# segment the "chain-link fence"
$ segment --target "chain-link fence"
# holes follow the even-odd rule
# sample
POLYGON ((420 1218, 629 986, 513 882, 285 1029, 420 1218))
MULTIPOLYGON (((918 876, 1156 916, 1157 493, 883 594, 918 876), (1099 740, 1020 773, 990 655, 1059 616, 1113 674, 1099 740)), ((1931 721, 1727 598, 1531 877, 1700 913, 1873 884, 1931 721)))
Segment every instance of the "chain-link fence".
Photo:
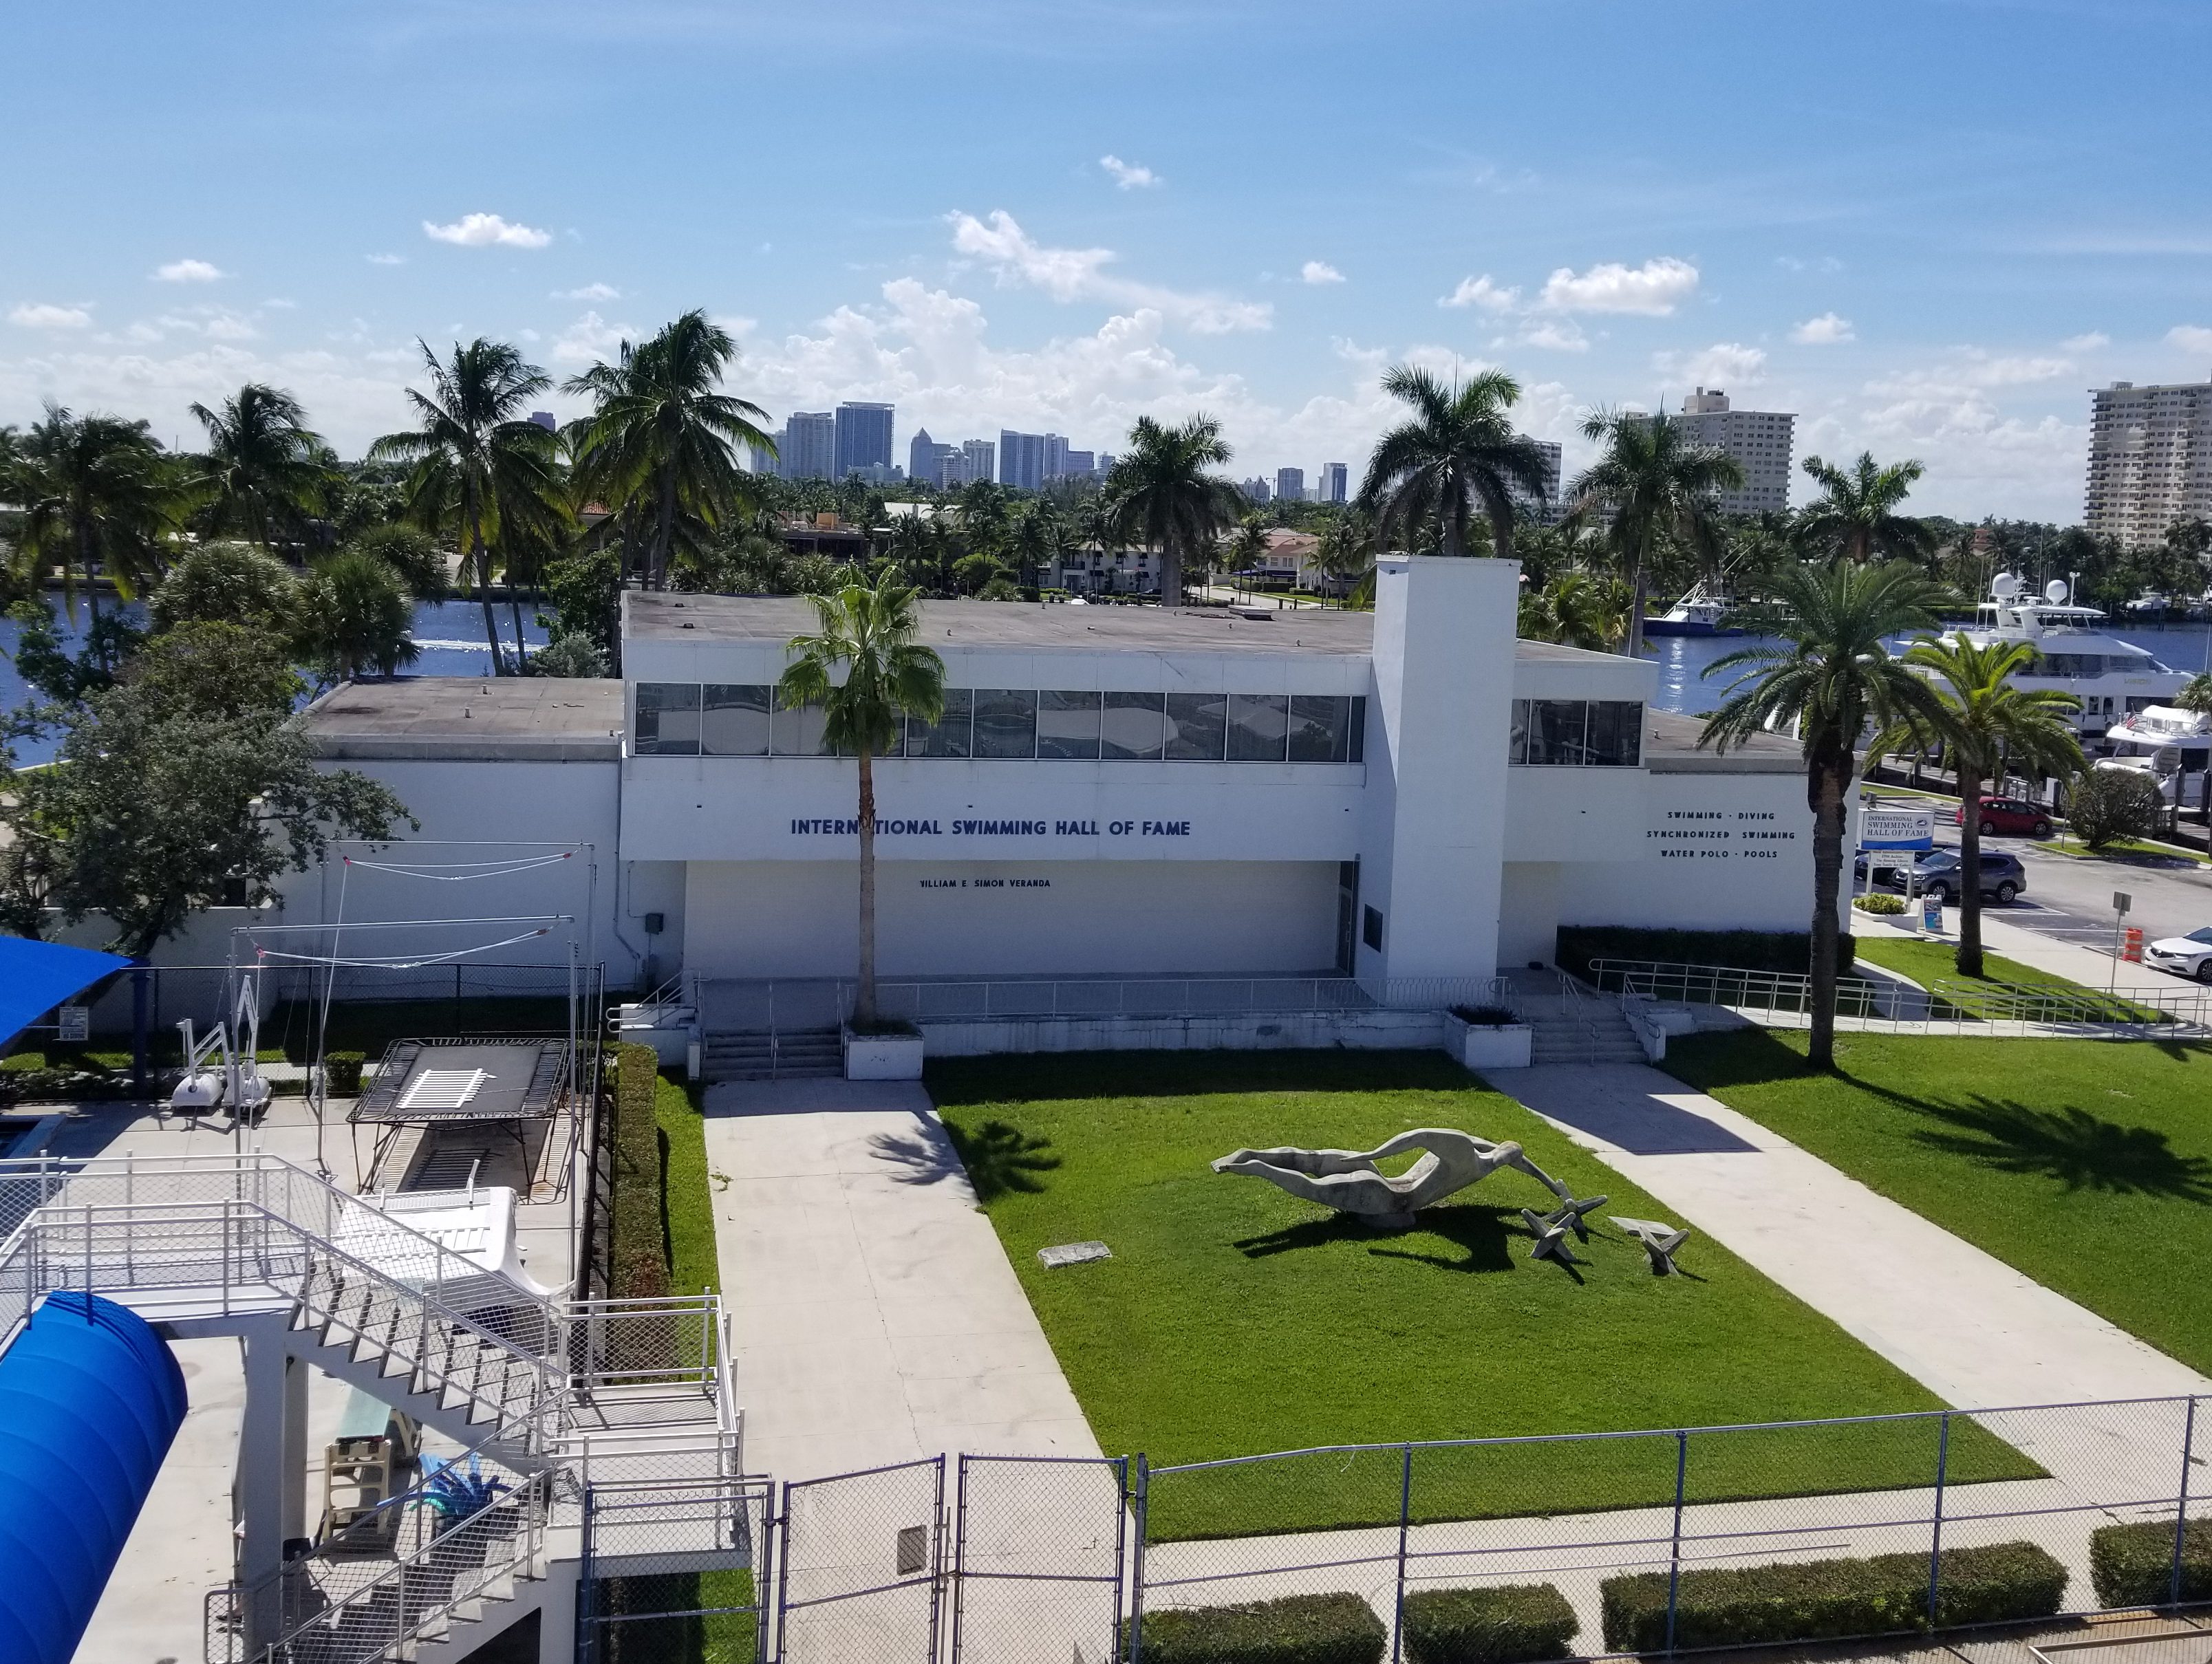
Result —
POLYGON ((788 1484, 783 1487, 783 1546, 778 1566, 778 1659, 787 1664, 933 1664, 939 1655, 945 1533, 944 1459, 939 1457, 833 1478, 788 1484))
POLYGON ((768 1655, 774 1574, 773 1484, 757 1479, 706 1484, 642 1482, 586 1486, 583 1498, 582 1577, 578 1606, 578 1664, 752 1664, 768 1655))
POLYGON ((954 1661, 1077 1659, 1097 1664, 1117 1657, 1127 1561, 1126 1460, 962 1455, 958 1465, 951 1655, 954 1661))

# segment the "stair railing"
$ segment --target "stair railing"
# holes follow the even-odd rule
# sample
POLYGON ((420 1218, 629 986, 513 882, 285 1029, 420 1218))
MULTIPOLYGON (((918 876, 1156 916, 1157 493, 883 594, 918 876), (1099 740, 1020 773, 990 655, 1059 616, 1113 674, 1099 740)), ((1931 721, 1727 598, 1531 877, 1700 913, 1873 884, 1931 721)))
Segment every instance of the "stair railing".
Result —
POLYGON ((1561 1011, 1565 1020, 1579 1025, 1586 1034, 1593 1056, 1601 1042, 1601 1030, 1580 981, 1564 969, 1555 969, 1559 986, 1561 1011))

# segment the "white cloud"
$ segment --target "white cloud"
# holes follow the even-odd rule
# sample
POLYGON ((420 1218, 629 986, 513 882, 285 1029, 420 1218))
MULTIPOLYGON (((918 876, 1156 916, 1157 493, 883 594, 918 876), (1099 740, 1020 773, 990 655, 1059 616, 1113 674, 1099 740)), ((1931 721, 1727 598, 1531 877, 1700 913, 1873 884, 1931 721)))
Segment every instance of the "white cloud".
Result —
POLYGON ((1702 386, 1726 386, 1754 385, 1762 380, 1767 355, 1763 349, 1735 343, 1720 343, 1699 351, 1688 353, 1661 352, 1654 355, 1652 363, 1656 371, 1702 386))
POLYGON ((510 222, 496 214, 470 213, 453 223, 440 225, 426 220, 422 222, 424 234, 433 240, 469 247, 501 246, 538 250, 549 245, 553 240, 550 233, 518 222, 510 222))
POLYGON ((1697 267, 1671 257, 1657 257, 1634 269, 1619 263, 1601 263, 1578 275, 1567 266, 1556 269, 1547 280, 1538 303, 1546 310, 1570 313, 1579 312, 1666 316, 1696 294, 1700 279, 1697 267))
POLYGON ((198 259, 187 258, 167 263, 157 267, 153 275, 155 280, 172 283, 203 283, 218 281, 226 275, 211 263, 198 259))
POLYGON ((1511 339, 1511 343, 1554 350, 1581 352, 1588 350, 1590 343, 1579 326, 1571 320, 1547 320, 1540 321, 1522 331, 1511 339))
POLYGON ((638 340, 640 332, 634 325, 605 323, 596 310, 589 310, 567 327, 556 339, 551 355, 556 361, 590 364, 611 358, 623 340, 638 340))
POLYGON ((621 291, 604 282, 595 282, 574 289, 554 292, 551 298, 593 302, 611 301, 621 298, 621 291))
POLYGON ((1486 273, 1478 277, 1463 277, 1451 295, 1438 299, 1437 305, 1442 307, 1462 308, 1472 307, 1498 313, 1511 311, 1519 303, 1520 291, 1517 287, 1499 287, 1486 273))
POLYGON ((1164 184, 1164 179, 1149 167, 1126 162, 1115 155, 1109 154, 1100 157, 1099 165, 1114 179, 1118 189, 1127 190, 1158 187, 1164 184))
POLYGON ((406 264, 406 257, 394 253, 373 253, 364 257, 368 263, 374 265, 390 267, 406 264))
POLYGON ((1144 284, 1109 274, 1104 269, 1117 258, 1111 250, 1060 248, 1037 244, 1005 210, 994 210, 986 222, 962 211, 948 216, 956 251, 989 264, 1000 285, 1035 287, 1062 303, 1085 300, 1155 311, 1196 332, 1208 334, 1270 328, 1272 307, 1213 295, 1183 293, 1144 284))
POLYGON ((1301 267, 1301 281, 1309 285, 1328 285, 1342 283, 1346 281, 1343 274, 1336 268, 1328 263, 1318 260, 1307 260, 1301 267))
POLYGON ((2166 343, 2201 355, 2212 355, 2212 328, 2191 325, 2177 325, 2168 331, 2165 338, 2166 343))
POLYGON ((2111 345, 2111 337, 2101 331, 2091 331, 2068 338, 2060 343, 2063 349, 2069 353, 2087 353, 2100 349, 2111 345))
POLYGON ((9 313, 9 322, 21 327, 52 331, 85 329, 93 323, 92 314, 88 307, 39 303, 23 303, 16 306, 9 313))
POLYGON ((1790 339, 1798 344, 1827 345, 1848 343, 1856 339, 1855 331, 1850 321, 1831 311, 1797 324, 1790 331, 1790 339))

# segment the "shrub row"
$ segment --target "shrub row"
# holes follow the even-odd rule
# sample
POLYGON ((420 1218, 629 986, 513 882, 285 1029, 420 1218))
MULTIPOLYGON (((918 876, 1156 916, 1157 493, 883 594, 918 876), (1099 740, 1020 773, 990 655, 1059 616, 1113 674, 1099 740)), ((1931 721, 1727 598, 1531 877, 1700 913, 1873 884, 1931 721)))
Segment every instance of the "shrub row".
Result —
MULTIPOLYGON (((1901 1554, 1683 1571, 1680 1576, 1674 1638, 1678 1649, 1875 1635, 1930 1628, 1928 1608, 1929 1558, 1925 1554, 1901 1554)), ((1944 1550, 1940 1557, 1935 1628, 2049 1617, 2061 1610, 2068 1575, 2062 1563, 2033 1543, 2019 1542, 1944 1550)), ((1607 1650, 1650 1652, 1668 1646, 1668 1576, 1655 1571, 1610 1578, 1601 1584, 1602 1633, 1607 1650)))
MULTIPOLYGON (((2091 1579, 2100 1606, 2111 1608, 2165 1605, 2172 1599, 2175 1538, 2172 1522, 2155 1521, 2102 1527, 2092 1532, 2090 1545, 2091 1579)), ((2182 1534, 2179 1597, 2184 1603, 2212 1599, 2212 1521, 2190 1520, 2182 1534)))
MULTIPOLYGON (((1591 962, 1599 958, 1720 966, 1799 976, 1809 973, 1810 933, 1782 932, 1668 930, 1622 927, 1573 926, 1558 931, 1554 961, 1559 968, 1587 979, 1591 962)), ((1838 971, 1849 970, 1853 962, 1854 940, 1845 934, 1840 940, 1838 971)))
POLYGON ((1570 1657, 1578 1621, 1565 1596, 1552 1584, 1534 1584, 1428 1590, 1407 1594, 1403 1608, 1403 1648, 1407 1664, 1534 1664, 1570 1657))
POLYGON ((1388 1631, 1365 1600, 1353 1594, 1339 1594, 1293 1596, 1261 1602, 1146 1612, 1142 1621, 1142 1656, 1152 1664, 1379 1664, 1386 1647, 1388 1631))
POLYGON ((1856 897, 1854 905, 1859 909, 1870 914, 1887 916, 1902 915, 1907 909, 1904 896, 1876 891, 1856 897))
POLYGON ((654 1104, 659 1059, 651 1047, 626 1043, 617 1048, 611 1125, 607 1127, 612 1192, 609 1213, 611 1294, 617 1298, 656 1298, 666 1296, 669 1288, 662 1218, 663 1161, 654 1104))
POLYGON ((359 1096, 366 1060, 365 1054, 356 1051, 338 1051, 326 1054, 324 1061, 326 1093, 331 1096, 355 1097, 359 1096))

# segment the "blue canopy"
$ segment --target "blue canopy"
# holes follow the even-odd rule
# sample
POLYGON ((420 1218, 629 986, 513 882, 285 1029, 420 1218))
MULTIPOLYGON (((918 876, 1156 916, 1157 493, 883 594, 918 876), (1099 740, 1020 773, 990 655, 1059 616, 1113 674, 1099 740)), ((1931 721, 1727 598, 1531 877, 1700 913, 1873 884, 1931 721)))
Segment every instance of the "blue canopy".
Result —
POLYGON ((10 1039, 46 1012, 114 972, 130 967, 131 961, 117 955, 15 937, 0 936, 0 1040, 10 1039))

